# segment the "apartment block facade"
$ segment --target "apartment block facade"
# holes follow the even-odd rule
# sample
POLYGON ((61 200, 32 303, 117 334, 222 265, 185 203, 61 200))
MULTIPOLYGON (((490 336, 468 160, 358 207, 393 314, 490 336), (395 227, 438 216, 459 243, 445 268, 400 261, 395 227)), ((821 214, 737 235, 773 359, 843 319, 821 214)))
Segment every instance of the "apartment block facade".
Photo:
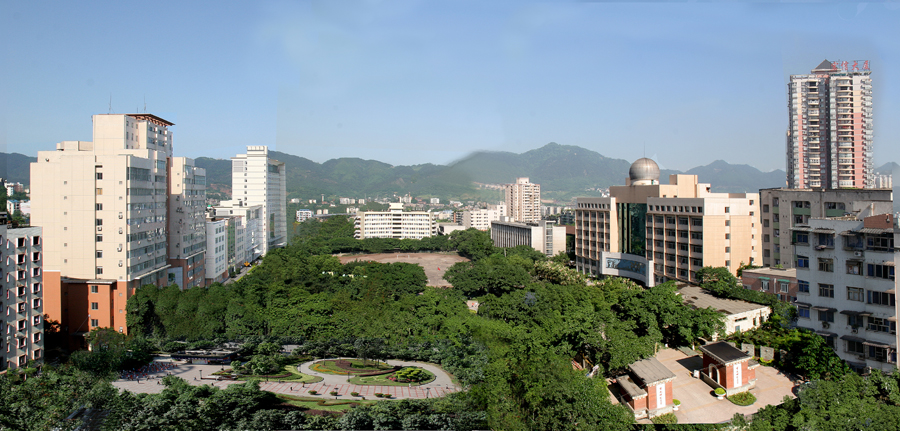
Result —
POLYGON ((44 357, 44 326, 43 317, 44 311, 42 273, 43 248, 41 227, 35 227, 8 229, 6 225, 0 225, 0 256, 3 270, 2 295, 0 299, 2 306, 3 332, 0 336, 0 371, 24 367, 31 361, 42 361, 44 357))
POLYGON ((826 60, 813 69, 810 74, 791 75, 788 90, 789 127, 787 133, 787 187, 793 189, 816 188, 875 188, 875 181, 873 161, 872 84, 868 62, 830 62, 826 60))
POLYGON ((168 211, 168 242, 169 284, 178 284, 182 289, 205 286, 205 272, 206 234, 205 220, 206 212, 206 176, 205 169, 196 167, 192 159, 181 157, 171 157, 169 161, 169 185, 167 205, 168 211))
POLYGON ((794 258, 798 281, 797 308, 799 317, 796 325, 812 330, 826 339, 840 357, 857 369, 871 368, 889 371, 896 367, 898 339, 896 328, 897 312, 895 297, 896 286, 895 269, 895 235, 896 221, 892 214, 880 214, 859 219, 854 216, 810 219, 807 224, 794 226, 790 229, 795 253, 794 258))
POLYGON ((511 221, 501 220, 491 222, 491 237, 495 247, 515 247, 521 245, 526 245, 551 257, 561 252, 565 252, 566 240, 566 227, 557 225, 551 221, 540 221, 536 223, 520 223, 511 221))
POLYGON ((486 208, 475 209, 462 212, 462 220, 461 225, 466 229, 473 228, 486 231, 491 229, 491 222, 498 221, 507 216, 507 208, 504 203, 499 205, 490 205, 486 208))
POLYGON ((806 224, 810 219, 851 215, 862 218, 872 215, 892 212, 892 189, 847 190, 796 189, 775 188, 760 190, 761 264, 764 266, 794 268, 794 255, 790 229, 795 226, 806 224))
POLYGON ((228 245, 229 233, 229 219, 225 218, 211 218, 206 220, 207 254, 206 252, 207 283, 224 282, 228 277, 228 255, 229 249, 228 245))
POLYGON ((390 203, 388 211, 380 211, 358 212, 355 221, 355 237, 359 239, 374 238, 419 239, 435 235, 437 227, 435 213, 428 211, 403 211, 403 203, 390 203))
MULTIPOLYGON (((233 254, 234 267, 237 268, 254 261, 262 256, 262 243, 266 241, 266 237, 262 223, 264 211, 262 205, 246 206, 240 205, 238 206, 216 207, 209 209, 209 217, 220 218, 230 218, 234 219, 229 226, 229 230, 233 226, 235 234, 234 245, 235 250, 233 254)), ((231 237, 229 233, 229 247, 231 247, 231 237)), ((232 255, 229 251, 229 261, 232 255)))
POLYGON ((537 222, 541 220, 540 184, 529 183, 529 178, 525 177, 521 177, 516 179, 515 183, 504 185, 504 191, 507 214, 513 221, 525 223, 532 222, 537 222))
POLYGON ((595 276, 623 276, 651 286, 670 280, 698 283, 696 271, 705 266, 726 267, 734 274, 742 263, 757 263, 759 194, 711 193, 709 184, 699 183, 696 175, 670 175, 670 184, 659 184, 659 167, 650 159, 640 159, 633 164, 625 186, 610 186, 610 197, 577 198, 575 217, 575 243, 576 265, 579 271, 595 276))
POLYGON ((247 146, 247 154, 239 154, 232 158, 232 201, 222 202, 220 206, 236 206, 239 200, 244 206, 262 205, 263 216, 260 220, 266 239, 261 244, 261 252, 264 256, 270 249, 284 247, 287 241, 286 194, 286 172, 284 163, 268 157, 268 146, 247 146))

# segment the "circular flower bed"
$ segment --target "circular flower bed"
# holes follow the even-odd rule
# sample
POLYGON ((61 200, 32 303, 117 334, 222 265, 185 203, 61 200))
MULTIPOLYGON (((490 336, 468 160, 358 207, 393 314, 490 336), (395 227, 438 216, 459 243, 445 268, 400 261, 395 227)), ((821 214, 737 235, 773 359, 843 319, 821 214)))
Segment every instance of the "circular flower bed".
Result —
POLYGON ((430 377, 429 373, 420 368, 414 367, 408 367, 398 371, 392 376, 388 377, 389 380, 402 383, 415 383, 426 379, 430 377))
POLYGON ((738 393, 728 397, 729 400, 733 403, 740 406, 747 406, 751 405, 756 402, 756 397, 748 391, 749 392, 744 392, 738 393))

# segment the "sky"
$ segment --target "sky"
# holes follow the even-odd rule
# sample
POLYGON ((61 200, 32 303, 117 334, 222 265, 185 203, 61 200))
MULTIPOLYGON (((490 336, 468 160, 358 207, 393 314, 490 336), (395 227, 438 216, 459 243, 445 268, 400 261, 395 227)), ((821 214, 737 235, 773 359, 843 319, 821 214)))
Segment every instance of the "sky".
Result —
POLYGON ((765 171, 784 169, 787 120, 786 85, 791 74, 806 74, 823 60, 870 60, 873 80, 875 167, 900 158, 900 0, 878 3, 783 3, 777 2, 677 3, 444 1, 138 2, 19 2, 0 0, 0 151, 33 155, 65 140, 91 140, 91 114, 148 112, 172 121, 176 156, 228 158, 255 144, 320 162, 341 157, 372 159, 396 165, 429 163, 448 164, 478 150, 524 152, 553 142, 584 147, 610 157, 631 160, 649 155, 664 168, 685 170, 720 160, 748 164, 765 171))

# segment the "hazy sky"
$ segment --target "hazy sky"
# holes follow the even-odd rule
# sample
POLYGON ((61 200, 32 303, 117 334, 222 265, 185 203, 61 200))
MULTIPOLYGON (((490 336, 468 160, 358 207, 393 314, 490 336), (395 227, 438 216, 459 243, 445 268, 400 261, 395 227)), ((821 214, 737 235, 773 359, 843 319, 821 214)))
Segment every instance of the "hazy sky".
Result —
POLYGON ((476 150, 527 151, 552 142, 585 147, 610 157, 632 160, 647 154, 667 168, 686 169, 721 159, 734 163, 747 163, 764 170, 785 169, 786 83, 790 74, 806 73, 823 60, 871 60, 874 92, 875 165, 900 159, 900 3, 674 3, 438 1, 290 2, 35 2, 2 0, 0 8, 0 143, 6 151, 33 155, 63 140, 91 140, 91 114, 115 113, 150 112, 174 122, 176 155, 226 158, 243 151, 246 145, 261 145, 321 162, 336 157, 360 157, 395 164, 448 163, 476 150))

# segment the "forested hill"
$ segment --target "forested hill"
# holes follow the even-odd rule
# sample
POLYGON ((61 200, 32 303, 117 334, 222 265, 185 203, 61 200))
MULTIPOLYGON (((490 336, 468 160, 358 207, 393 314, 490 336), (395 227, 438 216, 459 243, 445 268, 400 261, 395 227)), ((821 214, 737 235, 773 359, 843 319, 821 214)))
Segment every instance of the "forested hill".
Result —
MULTIPOLYGON (((269 152, 272 158, 285 162, 288 176, 287 189, 289 197, 310 198, 321 195, 354 197, 399 195, 432 196, 448 199, 469 199, 484 196, 474 183, 501 184, 512 182, 517 177, 529 177, 532 182, 541 184, 543 197, 565 201, 580 195, 596 195, 596 189, 623 184, 632 161, 609 158, 596 152, 579 147, 549 143, 543 147, 520 154, 505 152, 477 152, 449 165, 426 164, 409 166, 394 166, 379 161, 350 158, 333 159, 320 164, 305 158, 279 152, 269 152)), ((721 160, 708 165, 692 169, 685 173, 698 175, 701 182, 712 184, 715 192, 754 192, 762 188, 783 186, 785 175, 780 169, 766 174, 748 165, 731 165, 721 160)), ((231 186, 230 161, 199 157, 196 164, 207 169, 208 183, 231 186)), ((662 170, 660 179, 667 183, 667 176, 680 171, 662 170)))
POLYGON ((36 158, 17 153, 4 153, 0 152, 0 178, 10 182, 18 182, 24 184, 30 184, 30 163, 35 162, 36 158))

